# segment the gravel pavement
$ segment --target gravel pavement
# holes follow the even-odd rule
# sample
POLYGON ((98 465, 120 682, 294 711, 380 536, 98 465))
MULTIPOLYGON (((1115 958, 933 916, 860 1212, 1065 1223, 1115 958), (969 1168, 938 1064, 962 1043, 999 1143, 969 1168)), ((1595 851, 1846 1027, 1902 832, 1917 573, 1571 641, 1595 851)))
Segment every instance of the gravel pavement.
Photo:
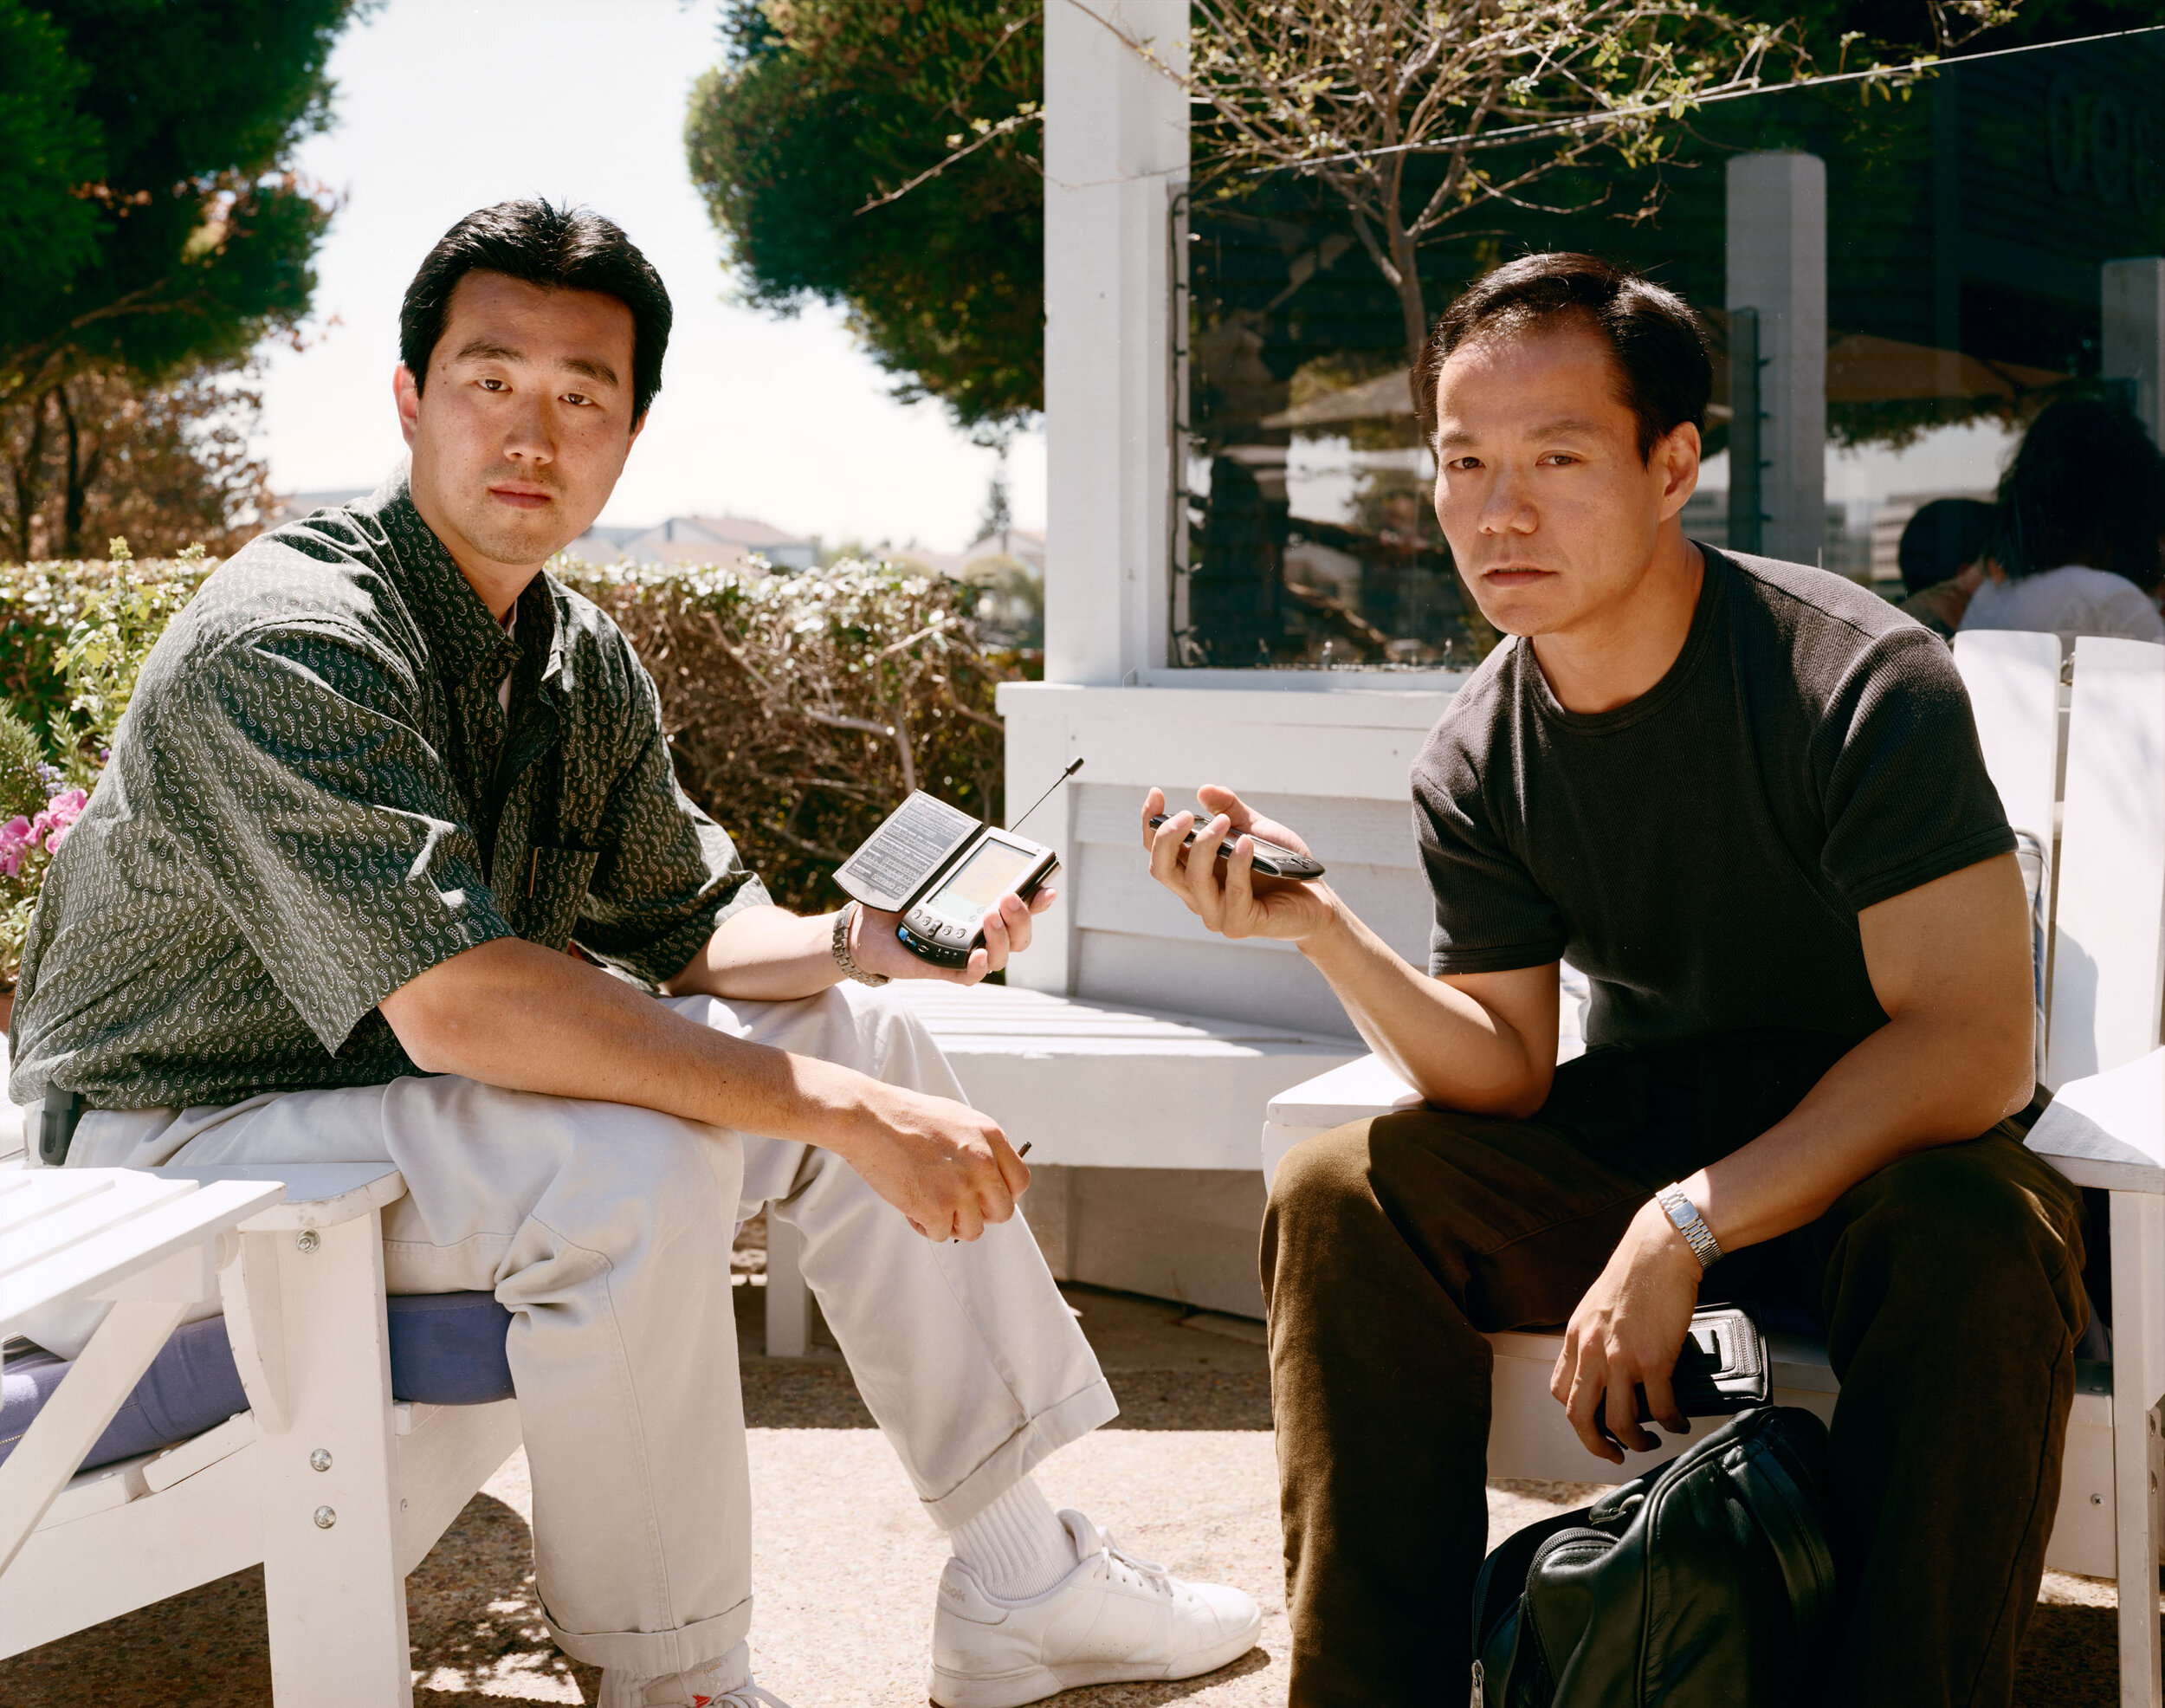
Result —
MULTIPOLYGON (((1183 1700, 1202 1708, 1257 1708, 1284 1702, 1287 1643, 1272 1450, 1259 1328, 1232 1319, 1187 1317, 1175 1307, 1073 1288, 1069 1293, 1123 1402, 1123 1420, 1058 1452, 1037 1473, 1054 1504, 1081 1507, 1131 1550, 1186 1575, 1236 1582, 1257 1595, 1267 1612, 1260 1647, 1216 1675, 1180 1684, 1111 1686, 1066 1693, 1061 1708, 1120 1708, 1183 1700)), ((754 1286, 740 1292, 756 1522, 754 1666, 759 1682, 799 1708, 909 1708, 922 1702, 934 1585, 946 1551, 830 1350, 787 1362, 764 1358, 754 1286)), ((554 1651, 540 1621, 529 1562, 531 1504, 523 1452, 508 1462, 470 1504, 409 1583, 417 1705, 431 1708, 462 1702, 593 1703, 597 1675, 554 1651)), ((260 1572, 246 1572, 0 1664, 0 1708, 271 1708, 260 1572)), ((2110 1586, 2054 1576, 2033 1621, 2016 1699, 2022 1708, 2075 1708, 2111 1703, 2117 1692, 2110 1586)), ((1581 1485, 1516 1484, 1490 1488, 1491 1537, 1591 1497, 1581 1485)), ((1457 1681, 1438 1679, 1438 1700, 1463 1699, 1457 1681)))

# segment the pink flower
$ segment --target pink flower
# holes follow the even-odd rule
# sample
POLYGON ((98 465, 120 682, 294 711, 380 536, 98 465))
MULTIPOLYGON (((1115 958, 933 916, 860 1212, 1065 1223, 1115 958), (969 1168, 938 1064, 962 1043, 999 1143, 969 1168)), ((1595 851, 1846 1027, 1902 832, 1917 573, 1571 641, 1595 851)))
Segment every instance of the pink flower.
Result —
POLYGON ((23 857, 37 845, 31 820, 18 815, 0 826, 0 874, 10 878, 17 877, 23 857))
POLYGON ((31 824, 29 836, 34 845, 41 838, 48 853, 56 853, 87 804, 87 793, 79 787, 67 790, 51 798, 46 809, 38 813, 31 824))

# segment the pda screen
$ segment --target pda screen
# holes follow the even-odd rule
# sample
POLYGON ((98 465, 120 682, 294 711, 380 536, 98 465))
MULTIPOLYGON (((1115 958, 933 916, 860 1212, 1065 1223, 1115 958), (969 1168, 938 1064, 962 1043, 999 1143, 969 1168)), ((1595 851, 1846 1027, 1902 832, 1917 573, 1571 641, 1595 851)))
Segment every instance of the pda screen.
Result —
POLYGON ((979 845, 924 903, 934 912, 965 924, 974 925, 1023 877, 1036 859, 1032 852, 988 839, 979 845))

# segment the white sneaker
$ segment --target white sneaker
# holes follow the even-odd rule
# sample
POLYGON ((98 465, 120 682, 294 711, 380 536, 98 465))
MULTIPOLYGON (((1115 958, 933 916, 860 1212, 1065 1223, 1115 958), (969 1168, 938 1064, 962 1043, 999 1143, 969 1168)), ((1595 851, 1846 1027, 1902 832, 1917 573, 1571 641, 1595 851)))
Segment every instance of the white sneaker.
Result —
POLYGON ((741 1649, 696 1670, 654 1679, 637 1679, 617 1668, 604 1668, 598 1697, 598 1708, 788 1708, 778 1698, 746 1679, 740 1684, 729 1685, 728 1679, 743 1676, 744 1655, 741 1649))
POLYGON ((988 1595, 971 1569, 951 1557, 943 1570, 934 1628, 931 1698, 940 1708, 1015 1708, 1072 1687, 1118 1681, 1188 1679, 1224 1666, 1253 1647, 1263 1618, 1255 1601, 1231 1587, 1189 1583, 1121 1550, 1079 1512, 1064 1509, 1058 1515, 1074 1543, 1079 1563, 1067 1577, 1044 1595, 1015 1602, 988 1595))

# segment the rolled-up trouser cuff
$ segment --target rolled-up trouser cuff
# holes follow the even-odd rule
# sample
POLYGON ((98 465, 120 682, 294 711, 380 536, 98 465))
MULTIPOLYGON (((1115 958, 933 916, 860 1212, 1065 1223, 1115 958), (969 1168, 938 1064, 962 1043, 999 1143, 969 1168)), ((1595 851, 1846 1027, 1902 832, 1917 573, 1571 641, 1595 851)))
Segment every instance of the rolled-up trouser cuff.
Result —
POLYGON ((1028 1420, 944 1498, 922 1502, 925 1511, 944 1529, 949 1530, 975 1516, 1022 1479, 1054 1451, 1111 1420, 1120 1410, 1109 1385, 1102 1378, 1028 1420))
POLYGON ((695 1669, 724 1657, 733 1647, 747 1640, 753 1602, 749 1595, 724 1614, 665 1632, 577 1633, 565 1630, 543 1611, 550 1635, 565 1654, 591 1666, 623 1670, 637 1679, 655 1679, 695 1669))

